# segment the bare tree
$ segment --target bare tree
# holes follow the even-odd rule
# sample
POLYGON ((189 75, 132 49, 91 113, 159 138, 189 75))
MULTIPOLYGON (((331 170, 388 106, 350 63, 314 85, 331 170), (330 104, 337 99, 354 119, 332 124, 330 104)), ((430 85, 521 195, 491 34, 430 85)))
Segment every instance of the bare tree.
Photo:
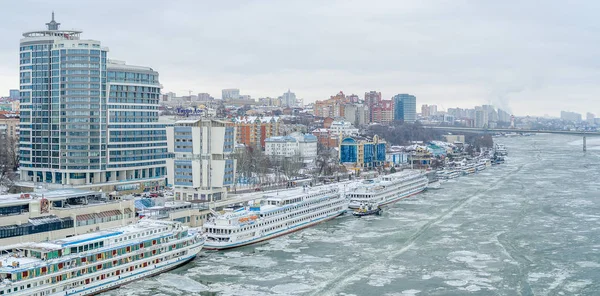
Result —
POLYGON ((247 147, 242 150, 235 153, 234 157, 237 161, 237 169, 238 175, 242 176, 248 180, 254 180, 258 183, 266 183, 269 181, 267 176, 271 167, 271 162, 269 158, 265 156, 264 152, 258 147, 247 147))
POLYGON ((287 180, 292 179, 300 175, 300 170, 305 166, 299 153, 296 153, 295 155, 288 157, 275 157, 271 158, 271 164, 273 168, 279 173, 283 174, 287 180))
POLYGON ((340 166, 336 157, 332 157, 332 150, 329 148, 319 143, 317 147, 317 151, 316 166, 318 175, 325 176, 330 176, 339 171, 340 166))
POLYGON ((6 188, 10 190, 14 183, 14 180, 19 163, 19 159, 17 142, 15 138, 5 134, 0 134, 0 188, 6 188))

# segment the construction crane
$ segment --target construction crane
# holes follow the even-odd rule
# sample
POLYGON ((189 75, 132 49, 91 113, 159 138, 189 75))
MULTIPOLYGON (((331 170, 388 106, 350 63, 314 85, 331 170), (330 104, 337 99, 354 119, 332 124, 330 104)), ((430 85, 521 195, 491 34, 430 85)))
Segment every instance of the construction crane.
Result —
POLYGON ((193 90, 183 90, 183 91, 188 93, 188 96, 190 96, 190 98, 193 92, 193 90))

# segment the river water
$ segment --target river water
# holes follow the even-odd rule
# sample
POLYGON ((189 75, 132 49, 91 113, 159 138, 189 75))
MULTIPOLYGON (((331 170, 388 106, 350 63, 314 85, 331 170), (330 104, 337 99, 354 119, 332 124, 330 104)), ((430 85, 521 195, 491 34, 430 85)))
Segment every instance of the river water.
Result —
MULTIPOLYGON (((600 151, 591 146, 587 153, 582 153, 581 138, 555 135, 536 135, 529 137, 495 139, 508 147, 509 157, 506 164, 493 167, 474 175, 461 178, 442 184, 443 189, 424 193, 401 201, 388 209, 379 217, 356 218, 348 215, 290 235, 272 240, 266 244, 225 252, 203 253, 194 262, 174 271, 128 285, 104 295, 387 295, 600 295, 600 151)), ((600 147, 600 142, 588 141, 588 145, 600 147)))

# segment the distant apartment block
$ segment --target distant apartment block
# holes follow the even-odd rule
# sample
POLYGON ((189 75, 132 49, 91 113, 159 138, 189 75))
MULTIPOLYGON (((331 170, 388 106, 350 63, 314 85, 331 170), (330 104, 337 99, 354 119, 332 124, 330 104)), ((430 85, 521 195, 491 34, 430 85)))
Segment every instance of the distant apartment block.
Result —
POLYGON ((371 119, 371 123, 389 124, 393 121, 394 107, 392 100, 380 100, 379 103, 370 107, 371 119))
POLYGON ((15 141, 19 141, 20 122, 19 115, 12 113, 7 113, 3 114, 0 114, 0 136, 6 136, 11 138, 15 141))
POLYGON ((197 100, 202 102, 204 101, 208 101, 213 99, 215 98, 211 97, 209 93, 198 93, 197 96, 197 100))
POLYGON ((9 92, 9 97, 12 99, 18 100, 20 97, 20 90, 16 89, 10 89, 9 92))
POLYGON ((331 96, 329 99, 321 101, 317 101, 314 103, 313 110, 315 116, 320 117, 333 117, 331 118, 340 117, 344 117, 345 113, 345 107, 348 102, 348 100, 344 94, 341 90, 339 93, 334 96, 331 96))
POLYGON ((475 111, 475 115, 474 122, 475 126, 473 127, 480 128, 489 127, 488 122, 488 113, 481 107, 476 107, 475 111))
POLYGON ((233 89, 223 89, 222 92, 222 99, 225 100, 233 99, 236 100, 240 98, 240 91, 239 89, 235 89, 231 88, 233 89))
POLYGON ((412 123, 416 121, 416 98, 414 95, 406 94, 397 94, 392 98, 394 106, 394 112, 393 119, 397 121, 403 121, 408 123, 412 123))
POLYGON ((586 115, 586 121, 590 124, 595 124, 595 115, 593 113, 587 112, 586 115))
POLYGON ((295 93, 292 92, 288 89, 289 90, 285 93, 279 98, 281 102, 281 106, 286 107, 293 107, 297 106, 297 99, 295 93))
POLYGON ((243 144, 250 147, 258 147, 265 148, 265 139, 274 136, 280 136, 281 132, 280 125, 282 124, 280 118, 275 116, 274 117, 262 116, 243 116, 232 119, 236 127, 236 142, 239 144, 243 144))
POLYGON ((286 136, 281 136, 271 137, 266 139, 265 154, 271 156, 289 158, 294 158, 296 157, 307 164, 315 161, 317 154, 317 137, 311 134, 293 133, 286 136))
POLYGON ((369 123, 370 113, 369 107, 364 104, 354 103, 345 106, 345 111, 344 118, 355 126, 358 127, 369 123))
POLYGON ((567 121, 571 121, 578 122, 582 120, 582 115, 578 113, 566 111, 561 111, 561 119, 567 121))
POLYGON ((334 120, 329 127, 330 132, 333 134, 345 136, 355 136, 359 134, 359 129, 354 127, 350 121, 340 120, 334 120))

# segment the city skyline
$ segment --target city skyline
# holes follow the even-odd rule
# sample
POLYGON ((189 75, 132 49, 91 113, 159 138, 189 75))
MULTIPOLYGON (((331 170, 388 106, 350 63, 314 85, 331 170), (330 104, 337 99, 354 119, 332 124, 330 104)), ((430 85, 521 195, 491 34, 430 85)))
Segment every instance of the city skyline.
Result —
POLYGON ((0 90, 3 94, 18 86, 18 63, 15 46, 23 31, 36 30, 38 21, 46 21, 53 9, 63 28, 85 28, 88 34, 108 44, 123 59, 135 64, 147 64, 161 73, 162 90, 183 93, 188 89, 215 95, 225 88, 238 88, 254 98, 279 95, 289 88, 307 103, 325 99, 341 90, 348 94, 376 90, 387 100, 397 93, 414 93, 421 103, 436 104, 442 109, 490 104, 519 115, 558 115, 562 109, 584 114, 588 110, 600 110, 600 104, 593 99, 600 90, 595 84, 599 75, 592 62, 596 46, 588 28, 595 25, 591 12, 598 4, 589 2, 586 9, 569 7, 561 2, 553 2, 543 7, 519 3, 519 10, 512 11, 511 5, 491 3, 447 4, 405 3, 361 4, 349 5, 333 2, 326 6, 319 2, 256 2, 200 3, 182 1, 174 5, 157 1, 141 6, 125 1, 116 9, 101 2, 75 6, 73 1, 57 1, 50 3, 23 1, 12 5, 0 13, 4 20, 13 24, 2 29, 8 40, 0 45, 0 90), (155 15, 154 21, 141 25, 143 15, 155 15), (311 22, 288 22, 287 18, 315 20, 311 22), (338 23, 338 17, 352 21, 338 23), (134 7, 139 14, 129 14, 134 7))

